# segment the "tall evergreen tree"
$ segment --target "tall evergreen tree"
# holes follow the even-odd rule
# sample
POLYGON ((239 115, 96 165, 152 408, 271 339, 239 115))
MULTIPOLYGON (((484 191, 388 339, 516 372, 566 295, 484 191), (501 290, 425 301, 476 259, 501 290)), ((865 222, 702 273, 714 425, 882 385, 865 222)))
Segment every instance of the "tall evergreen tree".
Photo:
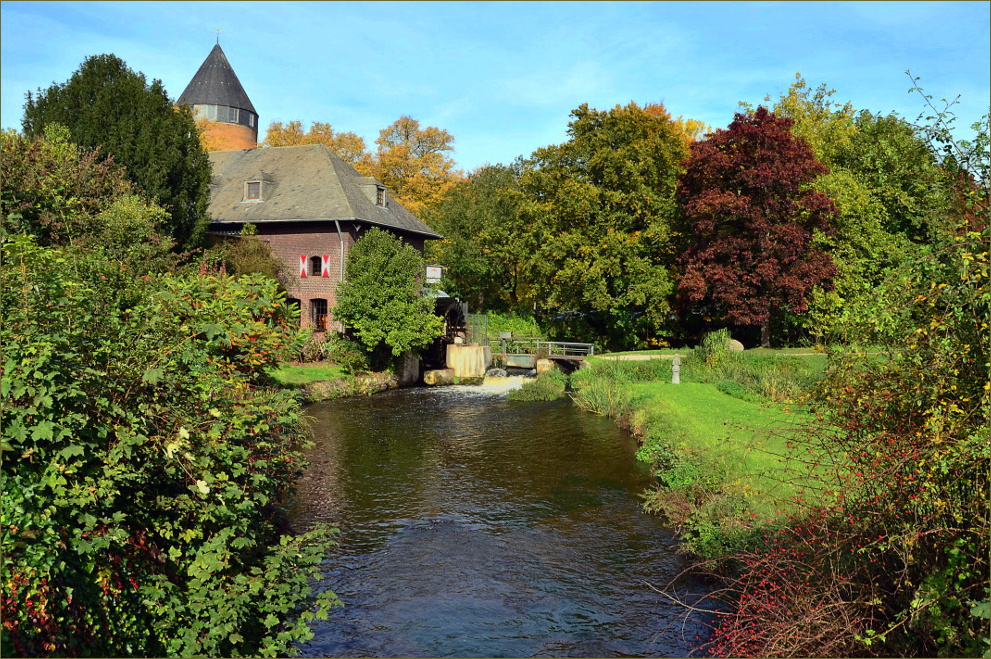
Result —
POLYGON ((23 128, 29 137, 42 135, 46 125, 58 123, 68 127, 71 141, 87 150, 98 148, 127 169, 129 178, 148 196, 168 211, 171 217, 169 232, 180 247, 189 248, 200 245, 205 237, 210 176, 209 160, 199 141, 194 120, 188 108, 175 106, 158 79, 147 84, 144 74, 132 70, 120 59, 113 55, 100 55, 87 58, 68 81, 27 95, 23 128))

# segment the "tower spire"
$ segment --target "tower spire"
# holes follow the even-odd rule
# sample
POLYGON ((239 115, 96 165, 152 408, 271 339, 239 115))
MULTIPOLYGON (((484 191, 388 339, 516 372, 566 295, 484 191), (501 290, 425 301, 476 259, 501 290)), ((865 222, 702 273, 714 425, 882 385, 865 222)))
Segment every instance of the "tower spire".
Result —
POLYGON ((206 119, 209 123, 207 130, 210 137, 215 137, 223 150, 253 148, 257 145, 258 116, 253 105, 245 92, 219 44, 219 30, 217 30, 217 43, 179 98, 178 104, 190 105, 197 119, 206 119))

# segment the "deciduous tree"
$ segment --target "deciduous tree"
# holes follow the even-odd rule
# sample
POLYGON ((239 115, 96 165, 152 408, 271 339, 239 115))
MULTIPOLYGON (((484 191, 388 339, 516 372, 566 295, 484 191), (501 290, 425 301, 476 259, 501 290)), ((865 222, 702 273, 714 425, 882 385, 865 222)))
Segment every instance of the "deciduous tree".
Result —
POLYGON ((455 169, 455 162, 449 153, 453 151, 454 137, 445 130, 435 127, 421 128, 419 121, 408 116, 404 116, 382 131, 376 141, 377 150, 367 170, 358 169, 373 176, 394 190, 395 197, 411 212, 418 214, 436 206, 448 188, 463 177, 462 173, 455 169))
POLYGON ((12 130, 4 130, 0 136, 0 180, 2 184, 0 195, 0 209, 6 233, 32 234, 40 245, 65 245, 96 230, 96 216, 118 199, 134 193, 134 186, 129 182, 123 169, 115 165, 112 158, 102 158, 99 150, 83 152, 69 140, 68 131, 63 125, 51 124, 45 131, 45 135, 29 138, 12 130))
POLYGON ((521 215, 520 207, 523 202, 514 168, 499 165, 482 167, 465 180, 455 183, 436 207, 424 218, 444 239, 427 243, 428 259, 445 267, 445 291, 470 303, 471 309, 507 312, 532 312, 534 289, 529 267, 537 246, 529 221, 521 215))
POLYGON ((674 248, 675 184, 686 150, 684 133, 661 106, 654 105, 644 108, 632 103, 603 112, 583 105, 572 112, 568 142, 539 149, 523 165, 520 184, 528 202, 521 209, 537 236, 533 274, 543 307, 568 312, 564 317, 584 319, 561 327, 563 333, 600 337, 615 347, 634 345, 652 334, 670 331, 669 297, 672 290, 670 271, 677 253, 674 248))
POLYGON ((42 135, 46 126, 57 123, 68 127, 71 141, 86 151, 98 149, 103 156, 112 156, 116 163, 126 168, 127 174, 143 194, 166 209, 170 216, 167 232, 181 248, 201 246, 206 234, 210 171, 208 158, 200 143, 194 120, 188 107, 175 107, 158 79, 148 84, 143 74, 134 72, 120 59, 112 55, 99 55, 87 58, 68 81, 27 95, 23 127, 29 138, 42 135))
POLYGON ((308 132, 304 133, 300 121, 291 121, 285 125, 281 122, 273 122, 269 125, 264 145, 274 147, 303 145, 308 144, 323 144, 336 153, 347 162, 360 170, 367 171, 369 155, 366 151, 364 139, 352 132, 335 132, 329 123, 315 122, 311 125, 308 132))
POLYGON ((777 117, 761 105, 752 115, 737 114, 727 130, 718 130, 693 145, 690 159, 678 185, 678 197, 693 228, 693 242, 680 258, 684 270, 677 284, 681 300, 733 324, 761 327, 761 345, 770 345, 770 321, 779 310, 805 311, 812 286, 829 287, 837 269, 829 255, 811 246, 815 232, 830 233, 836 210, 830 198, 808 186, 828 169, 816 160, 807 142, 790 134, 792 119, 777 117))
POLYGON ((0 216, 3 222, 3 235, 20 234, 32 236, 38 244, 49 246, 78 246, 102 252, 105 257, 128 267, 129 271, 138 274, 168 270, 175 265, 177 256, 169 253, 174 243, 160 232, 168 225, 168 215, 163 209, 136 194, 123 169, 116 166, 111 158, 102 159, 98 150, 83 152, 68 140, 68 130, 59 124, 51 124, 45 128, 45 136, 31 139, 11 130, 0 133, 0 216))
POLYGON ((882 280, 885 272, 919 256, 946 227, 947 176, 924 138, 924 133, 896 115, 877 115, 834 100, 835 91, 822 84, 813 90, 799 74, 789 90, 774 105, 775 114, 793 119, 791 133, 808 141, 817 159, 831 169, 829 173, 818 177, 813 186, 834 200, 837 207, 836 232, 817 244, 830 254, 838 269, 834 291, 814 290, 806 320, 799 322, 819 333, 827 333, 848 310, 875 299, 873 292, 882 280))
POLYGON ((425 266, 421 255, 416 249, 389 232, 373 227, 356 243, 349 253, 345 273, 345 281, 339 288, 337 302, 333 312, 335 319, 343 323, 361 345, 378 361, 397 357, 407 350, 417 351, 429 345, 441 333, 443 322, 442 317, 434 315, 434 299, 421 296, 421 281, 425 266))

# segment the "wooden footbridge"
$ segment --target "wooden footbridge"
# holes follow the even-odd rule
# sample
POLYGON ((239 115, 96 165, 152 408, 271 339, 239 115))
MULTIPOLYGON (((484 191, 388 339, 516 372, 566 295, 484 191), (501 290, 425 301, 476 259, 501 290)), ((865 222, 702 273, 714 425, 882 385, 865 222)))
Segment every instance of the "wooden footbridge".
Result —
POLYGON ((500 358, 507 367, 524 368, 535 368, 538 359, 547 359, 568 362, 575 364, 594 354, 594 344, 588 343, 553 341, 546 341, 536 337, 516 337, 511 335, 489 340, 493 358, 500 358))

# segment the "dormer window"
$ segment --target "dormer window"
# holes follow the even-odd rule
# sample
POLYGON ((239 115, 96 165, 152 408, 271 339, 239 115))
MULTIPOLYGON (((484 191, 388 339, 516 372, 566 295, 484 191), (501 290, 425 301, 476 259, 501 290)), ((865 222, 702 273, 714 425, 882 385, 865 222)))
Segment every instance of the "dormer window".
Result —
POLYGON ((245 183, 245 200, 261 201, 261 181, 250 181, 245 183))
POLYGON ((386 189, 382 186, 376 186, 376 205, 382 207, 386 207, 386 189))

